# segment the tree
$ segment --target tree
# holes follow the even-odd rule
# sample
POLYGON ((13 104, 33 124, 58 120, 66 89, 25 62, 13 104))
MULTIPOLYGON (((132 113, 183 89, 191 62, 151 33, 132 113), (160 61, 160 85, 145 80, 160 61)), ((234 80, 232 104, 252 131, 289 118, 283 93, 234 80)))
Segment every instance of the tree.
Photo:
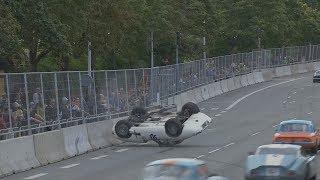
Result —
POLYGON ((28 51, 28 58, 30 66, 31 71, 37 71, 37 66, 41 59, 42 59, 51 53, 68 53, 69 49, 69 43, 67 42, 63 32, 64 27, 62 25, 59 20, 50 15, 48 11, 47 1, 41 0, 35 0, 31 1, 27 0, 23 0, 19 1, 7 1, 11 11, 21 28, 19 34, 20 38, 22 42, 22 46, 28 51))

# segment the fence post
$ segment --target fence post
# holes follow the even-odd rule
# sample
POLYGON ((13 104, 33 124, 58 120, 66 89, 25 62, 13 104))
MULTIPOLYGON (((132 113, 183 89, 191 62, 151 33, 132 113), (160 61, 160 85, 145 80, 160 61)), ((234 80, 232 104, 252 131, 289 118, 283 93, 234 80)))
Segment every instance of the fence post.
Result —
MULTIPOLYGON (((93 77, 93 86, 94 90, 93 88, 94 95, 95 105, 95 110, 94 108, 95 111, 96 116, 98 114, 97 103, 97 99, 96 86, 95 79, 96 81, 95 74, 98 72, 95 71, 91 73, 91 77, 93 77)), ((91 89, 91 86, 90 87, 91 89)))
POLYGON ((14 136, 12 128, 13 128, 12 125, 12 116, 11 103, 10 94, 9 79, 8 74, 6 74, 6 83, 7 97, 8 113, 9 117, 9 121, 10 131, 9 138, 13 138, 14 136))
POLYGON ((81 109, 82 123, 86 123, 85 117, 84 114, 84 106, 83 102, 84 98, 83 98, 82 83, 81 72, 78 73, 79 77, 79 82, 80 96, 81 109))
POLYGON ((58 124, 59 122, 58 127, 60 130, 61 128, 61 124, 60 109, 59 104, 58 89, 57 79, 57 75, 58 74, 54 73, 54 77, 55 89, 55 91, 56 104, 57 112, 58 124))
POLYGON ((128 112, 129 110, 129 102, 128 87, 127 74, 127 70, 125 70, 125 82, 126 96, 125 94, 126 100, 126 105, 128 112))
POLYGON ((70 119, 73 119, 72 108, 72 102, 71 104, 72 100, 71 94, 70 79, 70 75, 68 71, 67 74, 67 78, 68 92, 69 103, 69 107, 70 119))
POLYGON ((115 76, 116 86, 116 90, 117 104, 117 108, 116 106, 117 110, 118 111, 120 103, 119 100, 120 102, 119 91, 118 80, 117 71, 115 71, 115 76))
POLYGON ((45 125, 47 125, 46 122, 46 117, 45 106, 44 95, 44 91, 43 86, 44 88, 43 81, 43 75, 44 74, 40 73, 40 78, 41 88, 41 92, 42 96, 40 97, 42 101, 44 116, 45 117, 43 117, 45 121, 45 125))
POLYGON ((25 91, 26 101, 27 115, 28 131, 28 135, 31 135, 32 133, 31 129, 30 114, 29 102, 28 89, 27 75, 28 74, 24 73, 24 79, 25 91))
POLYGON ((107 105, 109 109, 110 107, 110 100, 109 96, 108 83, 108 78, 107 71, 103 71, 105 72, 105 77, 106 89, 106 93, 107 101, 108 105, 107 105))

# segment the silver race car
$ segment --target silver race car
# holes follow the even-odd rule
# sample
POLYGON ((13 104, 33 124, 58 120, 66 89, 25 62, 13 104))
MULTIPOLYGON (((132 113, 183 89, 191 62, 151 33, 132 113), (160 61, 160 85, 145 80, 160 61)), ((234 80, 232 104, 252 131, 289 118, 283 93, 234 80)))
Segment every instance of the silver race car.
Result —
POLYGON ((170 146, 181 143, 184 140, 200 133, 207 128, 212 121, 210 117, 200 112, 200 111, 197 105, 191 102, 185 104, 182 108, 181 112, 168 111, 171 110, 166 108, 151 112, 148 113, 145 109, 141 108, 136 108, 132 110, 131 115, 127 119, 118 121, 113 127, 113 133, 117 138, 127 142, 144 143, 149 141, 153 141, 159 144, 159 146, 170 146))
POLYGON ((250 153, 247 159, 246 166, 246 171, 245 180, 265 180, 269 179, 276 180, 316 180, 316 173, 318 168, 318 164, 316 155, 307 155, 301 146, 297 145, 281 144, 270 144, 261 146, 257 149, 255 153, 250 153))

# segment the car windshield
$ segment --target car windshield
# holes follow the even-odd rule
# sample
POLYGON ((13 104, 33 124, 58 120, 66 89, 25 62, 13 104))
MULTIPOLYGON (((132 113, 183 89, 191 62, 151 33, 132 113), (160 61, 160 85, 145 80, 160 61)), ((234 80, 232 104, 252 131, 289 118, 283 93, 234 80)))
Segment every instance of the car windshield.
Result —
POLYGON ((144 174, 143 176, 144 180, 158 179, 175 180, 195 180, 194 173, 192 172, 194 172, 192 168, 184 167, 185 166, 171 165, 163 164, 161 165, 157 165, 149 166, 144 169, 144 174))
POLYGON ((300 123, 285 123, 287 124, 282 124, 279 129, 280 132, 313 132, 313 129, 311 125, 300 123))
POLYGON ((260 148, 258 149, 256 154, 261 155, 273 154, 284 155, 297 155, 298 151, 297 149, 291 148, 260 148))

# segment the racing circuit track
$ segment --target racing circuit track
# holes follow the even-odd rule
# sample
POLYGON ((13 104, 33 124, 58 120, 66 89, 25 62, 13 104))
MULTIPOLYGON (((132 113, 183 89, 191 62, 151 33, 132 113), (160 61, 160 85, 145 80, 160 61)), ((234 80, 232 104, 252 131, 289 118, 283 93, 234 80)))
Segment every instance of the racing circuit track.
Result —
POLYGON ((73 158, 3 178, 5 180, 31 179, 48 180, 100 180, 104 179, 109 180, 130 180, 139 179, 142 169, 146 163, 159 159, 177 157, 196 158, 204 160, 209 164, 210 171, 227 177, 233 180, 242 180, 244 176, 244 164, 248 151, 254 151, 259 145, 271 143, 275 125, 282 120, 297 118, 298 119, 314 119, 319 128, 320 106, 320 84, 312 85, 312 73, 295 76, 278 78, 271 81, 258 84, 236 90, 210 99, 199 104, 200 107, 203 112, 214 118, 214 126, 211 125, 205 132, 197 136, 187 140, 181 144, 174 147, 158 147, 155 143, 139 144, 123 144, 120 146, 108 148, 89 153, 73 158))

